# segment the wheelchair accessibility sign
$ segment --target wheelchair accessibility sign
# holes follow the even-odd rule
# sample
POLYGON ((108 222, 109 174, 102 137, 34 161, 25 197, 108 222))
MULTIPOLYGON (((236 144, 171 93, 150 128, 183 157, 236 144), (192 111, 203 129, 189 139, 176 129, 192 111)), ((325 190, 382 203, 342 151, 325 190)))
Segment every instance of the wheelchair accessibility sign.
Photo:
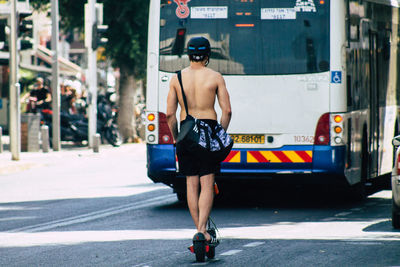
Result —
POLYGON ((340 71, 331 71, 331 83, 337 83, 335 84, 342 83, 342 72, 340 71))

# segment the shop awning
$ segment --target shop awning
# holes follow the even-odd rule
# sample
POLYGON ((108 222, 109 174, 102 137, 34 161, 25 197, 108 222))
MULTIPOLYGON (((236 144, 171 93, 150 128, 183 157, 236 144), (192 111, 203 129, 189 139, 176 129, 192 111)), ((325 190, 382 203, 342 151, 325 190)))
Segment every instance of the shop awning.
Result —
MULTIPOLYGON (((84 73, 81 67, 65 58, 59 56, 58 58, 59 66, 59 70, 61 75, 70 76, 81 77, 85 74, 84 73)), ((35 56, 36 56, 50 65, 52 64, 52 51, 43 46, 39 45, 36 50, 35 52, 35 56)), ((20 63, 20 67, 23 68, 34 71, 41 72, 51 73, 52 69, 45 66, 41 66, 28 64, 20 63)))

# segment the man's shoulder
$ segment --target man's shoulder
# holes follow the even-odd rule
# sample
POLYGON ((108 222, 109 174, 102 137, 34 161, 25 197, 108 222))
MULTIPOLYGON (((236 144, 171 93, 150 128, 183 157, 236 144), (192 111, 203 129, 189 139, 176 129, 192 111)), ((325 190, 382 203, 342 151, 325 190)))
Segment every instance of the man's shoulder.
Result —
POLYGON ((216 81, 223 79, 223 77, 221 73, 212 69, 208 68, 207 67, 207 71, 208 73, 206 74, 216 81))
MULTIPOLYGON (((193 70, 188 67, 181 70, 183 71, 181 72, 189 74, 189 76, 191 76, 190 74, 196 73, 200 74, 203 78, 207 77, 207 79, 217 81, 223 79, 223 77, 221 73, 214 70, 208 67, 205 67, 199 70, 193 70)), ((176 75, 175 76, 176 78, 176 75)))
POLYGON ((170 80, 170 86, 175 87, 177 86, 178 82, 177 74, 175 74, 177 73, 173 74, 170 80))
POLYGON ((213 73, 215 75, 221 75, 219 72, 207 67, 206 69, 211 73, 213 73))
POLYGON ((175 74, 173 74, 171 78, 171 82, 175 82, 178 81, 178 77, 176 72, 175 74))
POLYGON ((219 72, 215 70, 208 67, 204 68, 211 74, 218 77, 222 77, 222 74, 219 72))

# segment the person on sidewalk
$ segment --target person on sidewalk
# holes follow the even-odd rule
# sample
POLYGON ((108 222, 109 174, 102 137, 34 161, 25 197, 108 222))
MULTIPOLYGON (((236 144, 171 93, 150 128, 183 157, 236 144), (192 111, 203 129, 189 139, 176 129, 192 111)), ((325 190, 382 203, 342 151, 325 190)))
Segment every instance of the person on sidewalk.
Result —
MULTIPOLYGON (((214 104, 217 97, 222 113, 220 123, 226 132, 231 119, 231 106, 229 96, 224 79, 221 74, 207 67, 210 59, 210 54, 211 50, 209 41, 203 37, 193 37, 188 43, 187 49, 190 62, 190 66, 181 71, 183 86, 187 100, 188 108, 188 112, 186 113, 180 85, 176 74, 170 81, 170 88, 167 100, 167 121, 174 138, 176 141, 178 134, 177 119, 176 114, 178 102, 181 108, 180 117, 180 122, 186 118, 187 113, 211 126, 217 125, 217 114, 214 108, 214 104)), ((214 185, 215 173, 219 172, 220 166, 220 162, 213 162, 210 157, 200 156, 184 147, 178 143, 176 149, 179 166, 179 171, 186 176, 187 196, 188 207, 198 233, 202 233, 207 241, 210 242, 212 236, 207 232, 206 225, 212 208, 214 197, 214 185)))
POLYGON ((44 79, 40 77, 38 77, 34 85, 33 89, 22 97, 21 101, 22 103, 29 99, 29 101, 27 111, 35 113, 41 110, 42 109, 50 109, 51 107, 51 101, 52 99, 50 91, 44 86, 44 79))

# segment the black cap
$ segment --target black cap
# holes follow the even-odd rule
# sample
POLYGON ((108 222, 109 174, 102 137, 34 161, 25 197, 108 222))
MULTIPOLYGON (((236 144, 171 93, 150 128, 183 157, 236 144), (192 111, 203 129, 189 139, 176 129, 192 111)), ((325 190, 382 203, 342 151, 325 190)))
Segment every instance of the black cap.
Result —
POLYGON ((209 42, 206 38, 202 37, 194 37, 190 39, 187 45, 187 54, 190 55, 209 55, 211 51, 209 42))

